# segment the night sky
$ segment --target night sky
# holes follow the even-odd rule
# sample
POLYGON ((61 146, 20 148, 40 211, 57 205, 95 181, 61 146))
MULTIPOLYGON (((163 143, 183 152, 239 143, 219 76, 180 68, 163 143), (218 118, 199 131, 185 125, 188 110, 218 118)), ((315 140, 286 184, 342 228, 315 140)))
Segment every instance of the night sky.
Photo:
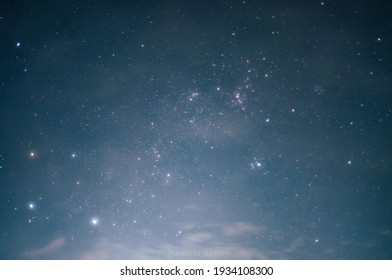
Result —
POLYGON ((392 259, 392 5, 386 1, 180 1, 2 1, 0 7, 0 259, 392 259))

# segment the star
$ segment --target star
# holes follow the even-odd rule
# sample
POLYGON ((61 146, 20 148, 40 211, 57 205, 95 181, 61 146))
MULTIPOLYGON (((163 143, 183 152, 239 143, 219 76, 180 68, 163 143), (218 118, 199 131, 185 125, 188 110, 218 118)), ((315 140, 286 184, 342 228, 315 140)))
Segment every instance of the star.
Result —
POLYGON ((32 151, 30 152, 29 153, 29 157, 31 158, 35 158, 37 156, 36 152, 32 151))
POLYGON ((250 164, 251 169, 254 170, 260 169, 264 167, 262 161, 256 158, 253 158, 253 160, 250 164))
POLYGON ((192 92, 190 96, 188 98, 189 101, 191 102, 197 98, 200 94, 199 92, 192 92))
POLYGON ((100 221, 99 218, 95 217, 93 217, 92 219, 91 217, 90 223, 92 226, 96 226, 99 225, 100 221))

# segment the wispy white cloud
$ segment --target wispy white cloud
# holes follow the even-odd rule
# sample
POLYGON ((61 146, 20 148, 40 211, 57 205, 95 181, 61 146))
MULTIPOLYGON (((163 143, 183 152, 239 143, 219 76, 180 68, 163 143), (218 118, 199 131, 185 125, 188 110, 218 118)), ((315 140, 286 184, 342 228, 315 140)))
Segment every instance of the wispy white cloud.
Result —
POLYGON ((252 223, 243 221, 239 221, 239 222, 225 224, 222 226, 222 230, 225 236, 237 236, 245 234, 259 234, 261 231, 261 227, 253 224, 252 223))
POLYGON ((241 236, 251 236, 262 232, 261 227, 248 222, 239 221, 241 222, 218 224, 210 224, 202 228, 189 224, 184 226, 184 232, 174 240, 169 241, 154 239, 139 246, 130 246, 117 241, 112 241, 107 238, 98 239, 91 248, 73 257, 83 259, 266 259, 270 258, 269 254, 251 246, 239 238, 241 236))
POLYGON ((35 259, 44 258, 56 253, 63 248, 66 243, 65 238, 63 237, 58 237, 48 243, 42 247, 33 249, 26 251, 21 255, 23 255, 28 258, 33 258, 35 259))
POLYGON ((32 259, 109 259, 229 259, 287 259, 298 258, 306 247, 307 240, 302 236, 293 236, 289 238, 280 231, 275 231, 267 227, 246 221, 236 221, 238 222, 213 223, 202 225, 195 223, 176 224, 176 228, 182 228, 176 233, 162 235, 160 230, 154 231, 150 228, 136 230, 98 237, 86 240, 80 240, 82 247, 73 242, 67 242, 64 237, 56 237, 40 248, 36 248, 23 252, 22 257, 32 259), (271 241, 271 237, 278 241, 284 245, 276 246, 275 242, 271 241))

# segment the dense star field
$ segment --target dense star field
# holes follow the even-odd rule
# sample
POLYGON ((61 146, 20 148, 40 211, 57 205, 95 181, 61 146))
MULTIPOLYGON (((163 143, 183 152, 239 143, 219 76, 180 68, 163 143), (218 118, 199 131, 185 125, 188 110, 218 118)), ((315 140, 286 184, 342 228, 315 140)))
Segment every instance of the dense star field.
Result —
POLYGON ((392 62, 391 50, 392 6, 388 1, 174 1, 1 1, 0 11, 0 259, 392 259, 392 62))

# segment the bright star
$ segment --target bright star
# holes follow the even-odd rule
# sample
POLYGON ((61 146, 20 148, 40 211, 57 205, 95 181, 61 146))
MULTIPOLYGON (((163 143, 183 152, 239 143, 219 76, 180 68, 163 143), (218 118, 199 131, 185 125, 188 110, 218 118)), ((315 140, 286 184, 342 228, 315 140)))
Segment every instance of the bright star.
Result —
POLYGON ((92 219, 91 217, 90 224, 93 226, 97 226, 99 223, 100 222, 98 218, 97 217, 93 217, 92 219))

